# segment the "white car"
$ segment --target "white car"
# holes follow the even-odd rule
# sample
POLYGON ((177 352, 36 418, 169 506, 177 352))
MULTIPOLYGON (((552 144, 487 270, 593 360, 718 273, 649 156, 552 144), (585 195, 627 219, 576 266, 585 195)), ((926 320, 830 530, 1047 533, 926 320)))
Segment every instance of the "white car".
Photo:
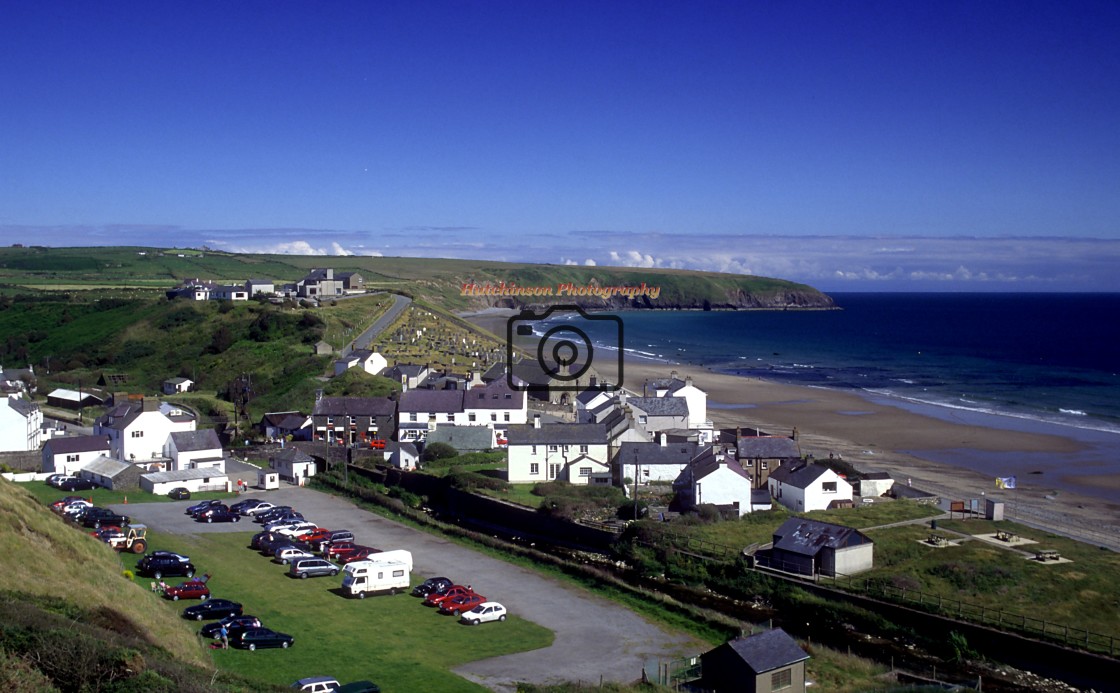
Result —
POLYGON ((243 513, 252 516, 261 515, 275 507, 275 504, 265 501, 264 501, 243 513))
POLYGON ((318 528, 315 523, 307 521, 298 521, 284 526, 278 527, 272 530, 279 534, 293 538, 297 536, 318 528))
POLYGON ((305 558, 315 558, 315 555, 305 550, 293 547, 287 547, 279 550, 274 557, 274 561, 285 565, 294 560, 305 558))
POLYGON ((68 517, 74 516, 82 512, 94 505, 88 501, 80 500, 71 502, 62 508, 62 514, 68 517))
POLYGON ((461 622, 474 625, 489 621, 504 621, 507 617, 507 611, 505 607, 499 603, 487 601, 462 614, 460 618, 461 622))

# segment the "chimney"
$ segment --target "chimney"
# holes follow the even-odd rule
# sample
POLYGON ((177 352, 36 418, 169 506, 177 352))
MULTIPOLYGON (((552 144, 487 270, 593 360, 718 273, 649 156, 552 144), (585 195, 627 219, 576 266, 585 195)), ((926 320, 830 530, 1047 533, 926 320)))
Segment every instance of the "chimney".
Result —
POLYGON ((660 446, 665 447, 667 444, 667 434, 664 432, 659 432, 659 442, 660 446))
POLYGON ((594 389, 598 387, 598 379, 596 375, 591 375, 589 381, 589 389, 594 389))
POLYGON ((670 379, 673 380, 677 380, 678 378, 678 373, 676 370, 672 370, 670 375, 670 379))
POLYGON ((791 438, 796 441, 799 437, 798 429, 794 426, 792 433, 791 438))
POLYGON ((541 428, 541 418, 539 414, 534 414, 533 421, 533 426, 536 430, 541 428))
POLYGON ((685 381, 686 386, 691 387, 693 384, 693 380, 691 376, 686 376, 685 381))
POLYGON ((160 407, 160 401, 156 398, 149 398, 145 397, 142 401, 142 411, 147 412, 159 411, 160 407))
POLYGON ((315 401, 317 402, 321 400, 323 398, 324 394, 324 390, 322 389, 317 389, 315 392, 315 401))
POLYGON ((427 425, 427 430, 430 432, 436 430, 436 416, 434 413, 429 415, 427 425))

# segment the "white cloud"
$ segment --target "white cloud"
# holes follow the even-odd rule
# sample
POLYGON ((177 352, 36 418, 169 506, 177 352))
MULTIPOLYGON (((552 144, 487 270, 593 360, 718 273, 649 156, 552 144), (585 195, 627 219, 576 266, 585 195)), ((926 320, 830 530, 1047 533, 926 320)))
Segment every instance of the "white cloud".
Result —
POLYGON ((628 267, 638 267, 651 268, 660 266, 660 262, 651 255, 642 253, 636 250, 631 250, 620 254, 616 251, 612 250, 609 254, 609 258, 613 264, 628 267))
POLYGON ((586 258, 588 259, 585 259, 583 264, 586 266, 596 266, 597 264, 595 260, 590 258, 586 258))

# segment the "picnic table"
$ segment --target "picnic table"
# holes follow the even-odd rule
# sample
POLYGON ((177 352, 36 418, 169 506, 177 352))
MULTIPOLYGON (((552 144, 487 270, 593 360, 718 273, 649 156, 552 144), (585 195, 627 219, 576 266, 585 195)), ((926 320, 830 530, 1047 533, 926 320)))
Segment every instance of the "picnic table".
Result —
POLYGON ((1035 552, 1036 556, 1036 560, 1043 561, 1053 560, 1056 561, 1061 559, 1060 553, 1056 550, 1039 550, 1035 552))
POLYGON ((994 537, 998 540, 1010 543, 1016 542, 1019 538, 1018 535, 1010 532, 1002 531, 997 531, 994 537))
POLYGON ((931 533, 926 541, 929 543, 936 546, 943 546, 949 544, 948 540, 944 537, 937 534, 931 533))

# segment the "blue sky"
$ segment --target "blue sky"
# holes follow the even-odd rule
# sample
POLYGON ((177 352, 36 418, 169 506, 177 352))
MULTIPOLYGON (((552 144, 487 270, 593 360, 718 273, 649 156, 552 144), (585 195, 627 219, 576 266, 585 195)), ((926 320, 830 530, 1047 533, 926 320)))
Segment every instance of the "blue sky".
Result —
POLYGON ((800 280, 831 290, 1120 290, 1120 5, 1113 2, 486 2, 7 3, 0 16, 0 244, 206 246, 239 251, 463 257, 561 263, 667 266, 755 273, 800 280))

